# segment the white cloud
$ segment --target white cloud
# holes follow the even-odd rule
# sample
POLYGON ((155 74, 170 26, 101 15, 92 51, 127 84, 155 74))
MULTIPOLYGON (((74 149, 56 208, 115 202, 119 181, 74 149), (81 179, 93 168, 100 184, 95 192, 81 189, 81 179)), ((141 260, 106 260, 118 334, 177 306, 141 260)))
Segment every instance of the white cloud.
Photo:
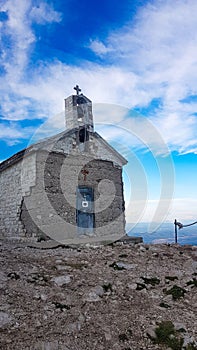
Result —
MULTIPOLYGON (((41 103, 41 98, 36 106, 32 98, 29 86, 29 78, 28 74, 32 71, 25 72, 29 62, 29 56, 37 40, 33 28, 33 24, 36 22, 40 24, 59 22, 61 19, 61 14, 57 12, 47 3, 41 2, 38 7, 33 6, 33 0, 5 0, 1 6, 1 10, 7 13, 8 19, 1 23, 1 30, 2 34, 0 40, 2 51, 0 59, 0 64, 5 72, 0 78, 1 108, 1 113, 4 119, 17 120, 33 118, 32 113, 34 108, 34 117, 39 118, 44 118, 44 109, 41 103), (28 90, 24 93, 23 92, 28 85, 28 90)), ((37 89, 37 82, 34 83, 33 89, 37 89)), ((39 79, 39 73, 36 78, 39 79)))
MULTIPOLYGON (((95 102, 121 105, 130 108, 148 105, 154 98, 160 98, 161 106, 149 117, 161 133, 165 141, 172 149, 184 153, 197 152, 197 143, 195 131, 197 127, 197 118, 193 115, 196 111, 197 103, 184 103, 180 101, 192 94, 197 94, 196 82, 197 76, 197 20, 196 16, 197 4, 195 0, 152 1, 147 5, 140 8, 134 22, 128 22, 126 26, 110 34, 106 40, 92 39, 89 46, 97 55, 102 56, 102 65, 82 61, 81 66, 71 66, 61 62, 57 59, 50 63, 39 62, 31 80, 24 73, 29 57, 30 50, 37 40, 32 28, 33 21, 40 24, 60 21, 62 16, 44 1, 36 7, 31 0, 7 0, 3 6, 4 11, 8 11, 9 20, 4 22, 3 34, 10 36, 11 51, 4 48, 3 59, 3 65, 7 72, 6 76, 1 79, 1 105, 3 117, 12 120, 20 120, 28 118, 43 118, 57 114, 63 110, 63 99, 72 93, 72 88, 77 82, 83 88, 83 92, 95 102), (14 11, 17 6, 18 12, 14 11), (110 58, 111 65, 108 64, 110 58)), ((110 119, 108 115, 95 113, 96 122, 104 122, 110 119)), ((119 113, 112 118, 124 126, 123 120, 124 116, 119 113)), ((51 129, 55 126, 55 117, 51 123, 51 129)))
POLYGON ((32 127, 27 127, 23 128, 18 125, 15 123, 10 123, 7 125, 5 125, 1 123, 0 132, 0 139, 6 141, 9 146, 11 146, 20 143, 20 140, 22 140, 26 139, 31 136, 34 131, 34 128, 32 127))
POLYGON ((193 198, 175 198, 173 201, 171 209, 168 216, 168 220, 172 220, 171 221, 176 218, 179 221, 184 224, 188 222, 193 222, 197 220, 196 208, 197 206, 197 199, 193 198))
POLYGON ((163 104, 162 108, 158 111, 158 115, 153 119, 155 123, 163 133, 163 137, 173 149, 177 149, 181 152, 190 148, 196 150, 197 139, 195 133, 197 126, 196 118, 191 115, 196 112, 197 104, 191 104, 181 103, 180 100, 197 93, 196 81, 197 77, 197 38, 195 33, 197 32, 197 19, 194 14, 197 10, 197 4, 195 0, 179 0, 169 1, 153 1, 141 9, 136 18, 135 23, 129 23, 122 29, 110 34, 108 38, 103 42, 96 41, 97 45, 95 49, 91 44, 91 48, 96 54, 99 53, 96 49, 100 45, 105 47, 106 60, 110 59, 114 65, 118 65, 136 75, 136 83, 132 91, 127 96, 133 96, 133 101, 130 100, 130 105, 146 105, 154 98, 161 98, 163 104), (138 99, 141 94, 142 100, 138 99))
POLYGON ((100 56, 104 56, 103 55, 112 51, 113 51, 113 49, 104 45, 101 41, 97 40, 91 40, 89 45, 88 46, 93 52, 100 56))
POLYGON ((34 21, 40 24, 44 24, 48 22, 60 22, 62 18, 62 14, 56 11, 48 4, 44 2, 42 2, 37 5, 39 6, 33 6, 30 12, 30 18, 34 21))
POLYGON ((12 81, 15 81, 21 78, 21 74, 23 70, 27 63, 27 53, 30 46, 35 40, 35 36, 30 27, 28 19, 28 13, 30 9, 31 2, 22 0, 8 0, 4 2, 1 10, 7 12, 8 16, 8 20, 3 22, 2 29, 2 38, 3 53, 1 61, 1 64, 7 72, 6 79, 3 86, 7 83, 9 87, 12 86, 12 81), (3 40, 5 36, 5 43, 3 40))
POLYGON ((36 37, 31 25, 35 22, 41 24, 59 22, 61 21, 61 14, 53 9, 49 4, 42 2, 37 6, 33 6, 33 0, 5 0, 0 10, 6 12, 8 16, 8 20, 1 23, 2 35, 2 39, 1 43, 4 48, 2 57, 1 58, 1 63, 4 67, 7 73, 7 83, 12 89, 12 82, 23 77, 21 75, 25 67, 28 62, 28 54, 32 44, 36 42, 36 37), (5 37, 5 41, 4 43, 3 37, 5 37))
POLYGON ((66 96, 71 94, 74 92, 72 88, 77 82, 84 88, 83 92, 95 101, 101 101, 105 103, 114 103, 119 100, 124 92, 126 99, 122 101, 128 104, 127 97, 127 91, 133 87, 135 83, 135 76, 133 73, 123 72, 119 67, 113 67, 107 68, 92 64, 90 64, 85 67, 71 67, 58 61, 52 64, 47 64, 39 68, 35 73, 31 81, 24 82, 20 83, 14 80, 12 82, 14 90, 19 94, 15 96, 11 95, 5 96, 3 101, 4 105, 3 105, 6 119, 11 119, 18 120, 27 118, 28 108, 25 109, 24 102, 34 105, 36 109, 35 117, 41 113, 50 116, 59 112, 63 109, 63 101, 66 96), (25 111, 24 115, 20 112, 21 108, 25 111), (20 97, 15 105, 15 98, 20 97), (102 93, 105 85, 105 95, 102 93), (129 85, 127 82, 129 77, 129 85))
MULTIPOLYGON (((196 221, 196 215, 197 199, 191 198, 175 198, 173 199, 169 199, 171 204, 168 212, 165 211, 166 207, 164 200, 147 200, 144 206, 144 202, 139 201, 135 201, 127 203, 126 212, 126 218, 127 222, 147 222, 151 223, 154 217, 154 215, 159 204, 163 206, 164 212, 161 211, 161 216, 157 218, 157 223, 161 224, 163 222, 174 222, 175 218, 179 221, 184 224, 196 221), (144 207, 144 212, 141 209, 144 207)), ((154 225, 154 223, 151 224, 154 225)))

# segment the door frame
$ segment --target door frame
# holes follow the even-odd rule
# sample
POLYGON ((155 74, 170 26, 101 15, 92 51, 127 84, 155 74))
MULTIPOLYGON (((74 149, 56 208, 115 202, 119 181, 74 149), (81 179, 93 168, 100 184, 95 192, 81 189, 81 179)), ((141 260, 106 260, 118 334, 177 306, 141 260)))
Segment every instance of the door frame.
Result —
POLYGON ((76 191, 76 218, 77 230, 79 234, 94 234, 95 225, 95 221, 94 204, 94 188, 89 186, 81 185, 82 186, 77 186, 76 191), (88 216, 88 215, 91 216, 92 220, 92 227, 85 227, 79 226, 79 212, 81 216, 82 214, 83 216, 83 210, 82 212, 79 208, 79 203, 78 198, 79 200, 79 195, 81 195, 81 191, 79 190, 84 190, 87 189, 87 192, 91 193, 91 211, 84 211, 84 214, 88 216))

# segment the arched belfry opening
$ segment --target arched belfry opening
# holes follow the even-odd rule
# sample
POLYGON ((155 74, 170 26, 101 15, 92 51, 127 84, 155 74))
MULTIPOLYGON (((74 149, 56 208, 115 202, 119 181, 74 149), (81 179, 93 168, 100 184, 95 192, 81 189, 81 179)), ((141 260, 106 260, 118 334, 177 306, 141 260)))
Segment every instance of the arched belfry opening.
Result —
POLYGON ((84 143, 88 141, 89 141, 89 132, 86 126, 83 127, 79 129, 79 134, 78 132, 79 138, 78 136, 79 140, 79 143, 84 143))

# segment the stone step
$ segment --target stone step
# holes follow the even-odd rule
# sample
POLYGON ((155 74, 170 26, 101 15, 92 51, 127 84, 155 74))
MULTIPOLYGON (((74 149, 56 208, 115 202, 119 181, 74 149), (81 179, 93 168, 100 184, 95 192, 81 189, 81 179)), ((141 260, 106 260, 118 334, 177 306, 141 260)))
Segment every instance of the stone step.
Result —
POLYGON ((120 238, 117 242, 130 243, 138 244, 139 243, 143 243, 143 238, 139 236, 140 237, 132 236, 124 235, 124 236, 120 238))

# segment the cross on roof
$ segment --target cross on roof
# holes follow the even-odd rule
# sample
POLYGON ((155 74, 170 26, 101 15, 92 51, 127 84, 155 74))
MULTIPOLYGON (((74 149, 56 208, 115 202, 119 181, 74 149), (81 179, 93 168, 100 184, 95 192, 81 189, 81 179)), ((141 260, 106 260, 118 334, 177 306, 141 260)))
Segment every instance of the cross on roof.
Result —
POLYGON ((84 168, 84 169, 81 170, 81 172, 84 176, 84 181, 86 181, 86 177, 89 173, 89 171, 84 168))
POLYGON ((74 88, 75 91, 76 89, 76 93, 78 96, 80 91, 81 93, 81 90, 77 84, 74 88))

